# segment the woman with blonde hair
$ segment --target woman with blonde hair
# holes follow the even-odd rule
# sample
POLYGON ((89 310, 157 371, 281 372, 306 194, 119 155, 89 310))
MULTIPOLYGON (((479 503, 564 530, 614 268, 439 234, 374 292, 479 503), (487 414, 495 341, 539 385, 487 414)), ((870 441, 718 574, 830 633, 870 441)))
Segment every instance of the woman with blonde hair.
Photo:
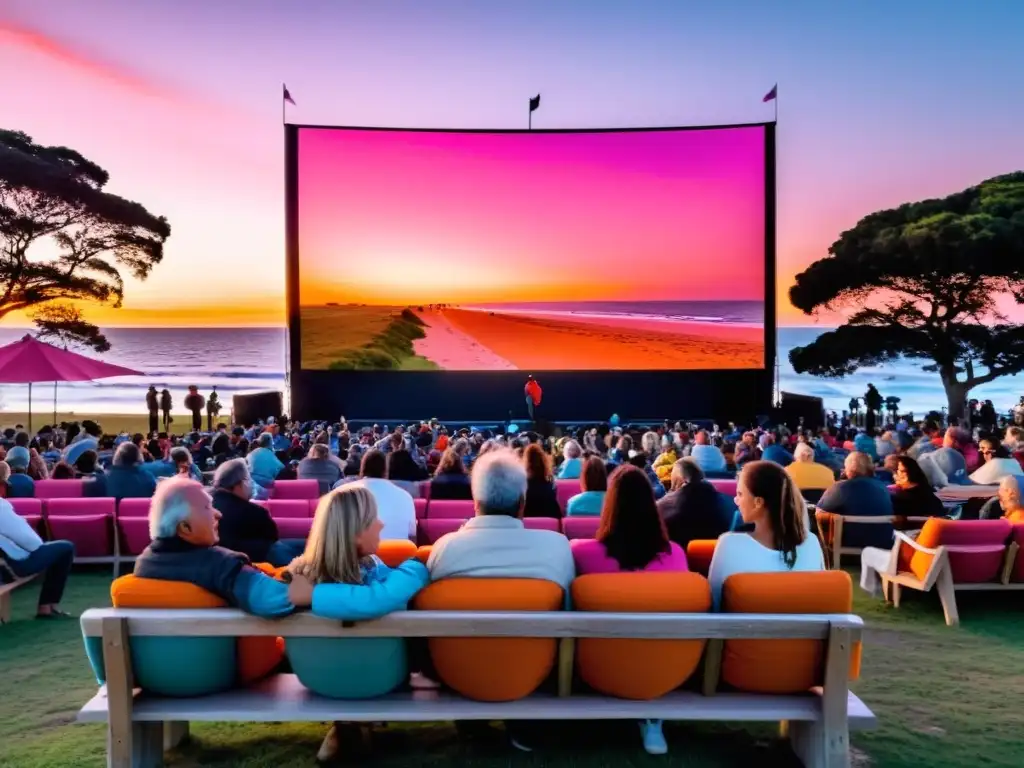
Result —
POLYGON ((564 461, 559 468, 557 475, 557 479, 579 479, 583 468, 581 459, 583 452, 581 446, 576 440, 570 439, 564 445, 562 452, 564 461))
MULTIPOLYGON (((329 618, 346 621, 375 619, 397 610, 404 610, 408 603, 430 580, 426 567, 414 558, 393 569, 385 565, 376 554, 384 525, 378 517, 376 500, 370 491, 358 485, 346 485, 323 496, 318 505, 304 553, 288 566, 289 596, 294 604, 312 604, 314 614, 329 618)), ((317 756, 320 761, 332 760, 338 753, 340 723, 335 723, 326 735, 317 756)), ((301 639, 291 639, 289 645, 301 644, 301 639)))

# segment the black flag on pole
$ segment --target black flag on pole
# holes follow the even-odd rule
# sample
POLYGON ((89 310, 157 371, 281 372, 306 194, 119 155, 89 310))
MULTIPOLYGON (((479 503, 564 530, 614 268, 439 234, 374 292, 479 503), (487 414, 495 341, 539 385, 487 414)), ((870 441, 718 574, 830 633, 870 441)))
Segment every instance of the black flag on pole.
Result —
POLYGON ((536 97, 530 98, 529 103, 529 111, 532 112, 538 109, 540 105, 540 93, 536 97))

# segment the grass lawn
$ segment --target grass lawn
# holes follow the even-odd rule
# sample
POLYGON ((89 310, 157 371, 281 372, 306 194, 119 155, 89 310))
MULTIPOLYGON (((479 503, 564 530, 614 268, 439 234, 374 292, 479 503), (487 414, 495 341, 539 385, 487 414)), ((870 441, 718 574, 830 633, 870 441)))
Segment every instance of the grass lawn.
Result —
MULTIPOLYGON (((954 768, 962 766, 1021 766, 1024 759, 1024 594, 965 594, 960 597, 961 626, 946 628, 936 597, 906 593, 899 612, 857 594, 855 610, 868 623, 862 678, 854 688, 879 717, 878 730, 853 734, 855 766, 954 768)), ((505 748, 482 744, 460 744, 451 725, 395 726, 376 730, 371 760, 352 753, 346 762, 396 768, 405 766, 487 768, 518 766, 573 768, 629 768, 633 766, 691 767, 770 765, 777 768, 792 764, 772 736, 772 727, 667 725, 671 753, 666 759, 644 755, 633 723, 576 724, 541 736, 533 755, 511 754, 505 748)), ((74 724, 75 712, 97 689, 86 664, 77 622, 31 621, 38 586, 29 586, 14 594, 14 622, 0 628, 0 764, 3 768, 98 767, 106 764, 104 728, 74 724)), ((282 768, 310 766, 325 730, 321 724, 193 724, 192 742, 168 762, 181 768, 282 768)), ((75 571, 64 604, 77 614, 88 607, 108 605, 109 571, 75 571)))

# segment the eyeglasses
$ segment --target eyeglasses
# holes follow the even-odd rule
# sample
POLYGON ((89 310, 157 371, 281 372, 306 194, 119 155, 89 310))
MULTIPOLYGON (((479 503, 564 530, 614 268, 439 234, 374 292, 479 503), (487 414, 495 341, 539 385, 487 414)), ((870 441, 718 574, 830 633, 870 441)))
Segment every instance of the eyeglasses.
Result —
POLYGON ((995 453, 995 449, 982 449, 981 448, 980 453, 984 455, 990 455, 995 453))

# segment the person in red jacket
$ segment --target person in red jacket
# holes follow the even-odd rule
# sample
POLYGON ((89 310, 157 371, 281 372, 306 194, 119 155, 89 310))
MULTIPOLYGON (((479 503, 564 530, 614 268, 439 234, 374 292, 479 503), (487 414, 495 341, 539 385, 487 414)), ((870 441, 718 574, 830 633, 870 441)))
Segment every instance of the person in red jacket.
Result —
POLYGON ((529 374, 527 382, 524 388, 525 399, 531 421, 535 421, 535 414, 536 408, 540 405, 542 396, 542 390, 538 382, 529 374))

